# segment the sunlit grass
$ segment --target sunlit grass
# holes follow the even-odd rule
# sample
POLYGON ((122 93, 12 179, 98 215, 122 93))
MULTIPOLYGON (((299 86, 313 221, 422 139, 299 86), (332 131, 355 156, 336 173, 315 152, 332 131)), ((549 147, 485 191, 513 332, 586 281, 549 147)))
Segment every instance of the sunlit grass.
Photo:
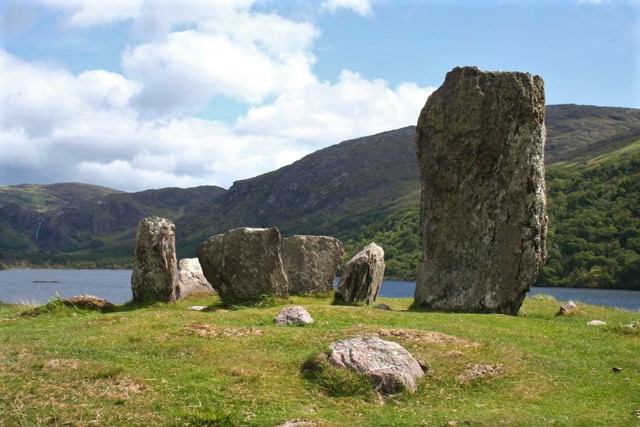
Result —
POLYGON ((560 303, 547 296, 527 298, 519 316, 434 313, 409 310, 412 299, 381 299, 392 311, 363 307, 331 306, 331 297, 322 298, 293 297, 289 303, 304 305, 316 321, 307 327, 278 327, 272 320, 282 307, 224 309, 217 298, 199 297, 174 304, 125 305, 110 313, 89 312, 57 305, 35 316, 20 316, 30 307, 0 304, 0 425, 239 425, 274 426, 296 417, 312 420, 323 426, 446 425, 450 422, 473 425, 636 425, 639 421, 634 411, 640 409, 640 335, 623 325, 640 321, 640 313, 584 305, 577 316, 567 317, 556 316, 560 303), (364 388, 368 383, 348 374, 327 369, 317 357, 334 340, 373 334, 398 342, 430 366, 429 374, 419 381, 417 394, 404 393, 384 400, 364 388), (210 305, 211 311, 201 312, 186 310, 191 305, 210 305), (607 322, 606 326, 592 327, 585 324, 593 318, 607 322), (487 368, 490 374, 475 377, 469 373, 487 368), (197 325, 202 328, 213 333, 199 333, 197 325))

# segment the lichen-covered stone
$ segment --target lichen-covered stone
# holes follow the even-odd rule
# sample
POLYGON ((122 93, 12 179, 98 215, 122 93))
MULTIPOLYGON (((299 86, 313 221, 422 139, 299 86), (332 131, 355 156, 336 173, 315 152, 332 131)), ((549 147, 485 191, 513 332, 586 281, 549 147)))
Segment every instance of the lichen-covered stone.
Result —
POLYGON ((179 261, 178 277, 177 282, 177 298, 181 299, 193 293, 201 292, 214 293, 213 287, 209 283, 204 276, 201 266, 197 258, 184 258, 179 261))
POLYGON ((419 362, 402 346, 394 342, 383 340, 377 337, 358 337, 331 343, 329 347, 331 351, 327 360, 334 365, 352 370, 360 374, 365 374, 372 378, 375 390, 388 394, 396 393, 405 389, 415 393, 417 387, 415 381, 425 375, 419 362))
POLYGON ((289 293, 299 295, 325 293, 333 291, 336 275, 343 257, 344 249, 342 242, 332 237, 324 236, 315 236, 297 235, 282 239, 282 254, 284 267, 289 283, 289 293))
POLYGON ((134 301, 158 301, 173 302, 176 298, 176 283, 177 263, 175 247, 175 225, 167 219, 159 217, 147 217, 140 221, 137 232, 132 277, 131 282, 134 301))
POLYGON ((251 304, 271 297, 284 298, 288 297, 288 280, 283 268, 281 252, 281 235, 277 228, 262 229, 256 228, 236 228, 224 234, 213 236, 197 247, 197 254, 205 277, 224 302, 242 304, 246 303, 251 304))
POLYGON ((382 248, 374 243, 371 243, 355 256, 348 262, 342 275, 339 284, 335 297, 337 302, 354 303, 363 302, 370 305, 377 297, 378 292, 384 276, 385 267, 384 258, 384 252, 382 248))
POLYGON ((421 207, 422 260, 418 270, 415 297, 416 304, 433 309, 451 311, 516 314, 527 292, 535 281, 546 258, 546 241, 547 221, 544 179, 545 99, 542 78, 527 73, 511 72, 484 72, 475 67, 455 68, 448 73, 442 86, 429 97, 418 119, 416 142, 422 184, 421 207))

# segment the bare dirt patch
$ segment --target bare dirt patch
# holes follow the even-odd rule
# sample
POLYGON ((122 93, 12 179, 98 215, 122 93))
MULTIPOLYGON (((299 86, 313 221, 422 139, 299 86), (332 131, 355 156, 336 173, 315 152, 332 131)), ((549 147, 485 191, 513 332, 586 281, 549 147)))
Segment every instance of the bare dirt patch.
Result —
POLYGON ((200 323, 201 322, 194 322, 184 326, 184 329, 201 337, 212 337, 219 338, 238 337, 254 335, 262 335, 266 333, 263 330, 254 328, 229 328, 217 327, 200 323))
POLYGON ((51 359, 44 363, 43 368, 45 370, 70 369, 79 369, 82 365, 82 361, 75 359, 51 359))
POLYGON ((451 344, 463 347, 476 347, 481 344, 453 336, 437 332, 411 329, 380 329, 374 332, 381 337, 390 337, 399 338, 410 341, 415 341, 442 344, 451 344))
POLYGON ((459 381, 466 382, 470 382, 478 379, 492 377, 498 377, 504 375, 504 369, 502 365, 475 364, 470 366, 457 377, 459 381))

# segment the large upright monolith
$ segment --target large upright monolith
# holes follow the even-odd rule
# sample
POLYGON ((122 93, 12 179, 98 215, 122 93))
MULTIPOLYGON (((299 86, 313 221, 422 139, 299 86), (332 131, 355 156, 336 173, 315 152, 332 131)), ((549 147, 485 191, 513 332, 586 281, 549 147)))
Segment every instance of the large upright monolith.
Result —
POLYGON ((518 72, 484 72, 475 67, 456 68, 448 73, 442 86, 429 97, 418 119, 416 142, 422 184, 421 207, 422 260, 418 270, 415 299, 417 305, 437 310, 468 312, 517 314, 527 291, 534 283, 546 258, 546 241, 547 221, 544 179, 545 101, 543 80, 539 76, 518 72))
POLYGON ((167 219, 159 217, 147 217, 140 221, 137 232, 132 276, 131 280, 133 301, 160 301, 173 302, 176 298, 176 281, 177 263, 175 247, 175 225, 167 219))
POLYGON ((270 228, 266 229, 241 227, 231 230, 224 234, 213 236, 198 246, 197 253, 204 275, 213 288, 224 302, 230 304, 252 304, 273 298, 288 298, 288 280, 284 270, 281 252, 281 236, 278 228, 270 228))

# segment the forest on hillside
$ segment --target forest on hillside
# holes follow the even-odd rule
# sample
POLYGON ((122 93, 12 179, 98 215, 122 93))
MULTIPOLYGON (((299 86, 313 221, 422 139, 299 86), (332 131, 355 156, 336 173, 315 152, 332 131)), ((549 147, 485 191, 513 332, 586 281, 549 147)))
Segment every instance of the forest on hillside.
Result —
MULTIPOLYGON (((557 163, 548 167, 546 171, 548 202, 549 226, 547 245, 548 259, 537 282, 538 286, 640 289, 640 151, 637 143, 606 156, 581 163, 557 163)), ((357 237, 346 242, 346 260, 372 240, 385 249, 386 277, 408 280, 414 280, 420 257, 420 244, 419 209, 415 207, 393 214, 386 218, 362 227, 357 237)))

